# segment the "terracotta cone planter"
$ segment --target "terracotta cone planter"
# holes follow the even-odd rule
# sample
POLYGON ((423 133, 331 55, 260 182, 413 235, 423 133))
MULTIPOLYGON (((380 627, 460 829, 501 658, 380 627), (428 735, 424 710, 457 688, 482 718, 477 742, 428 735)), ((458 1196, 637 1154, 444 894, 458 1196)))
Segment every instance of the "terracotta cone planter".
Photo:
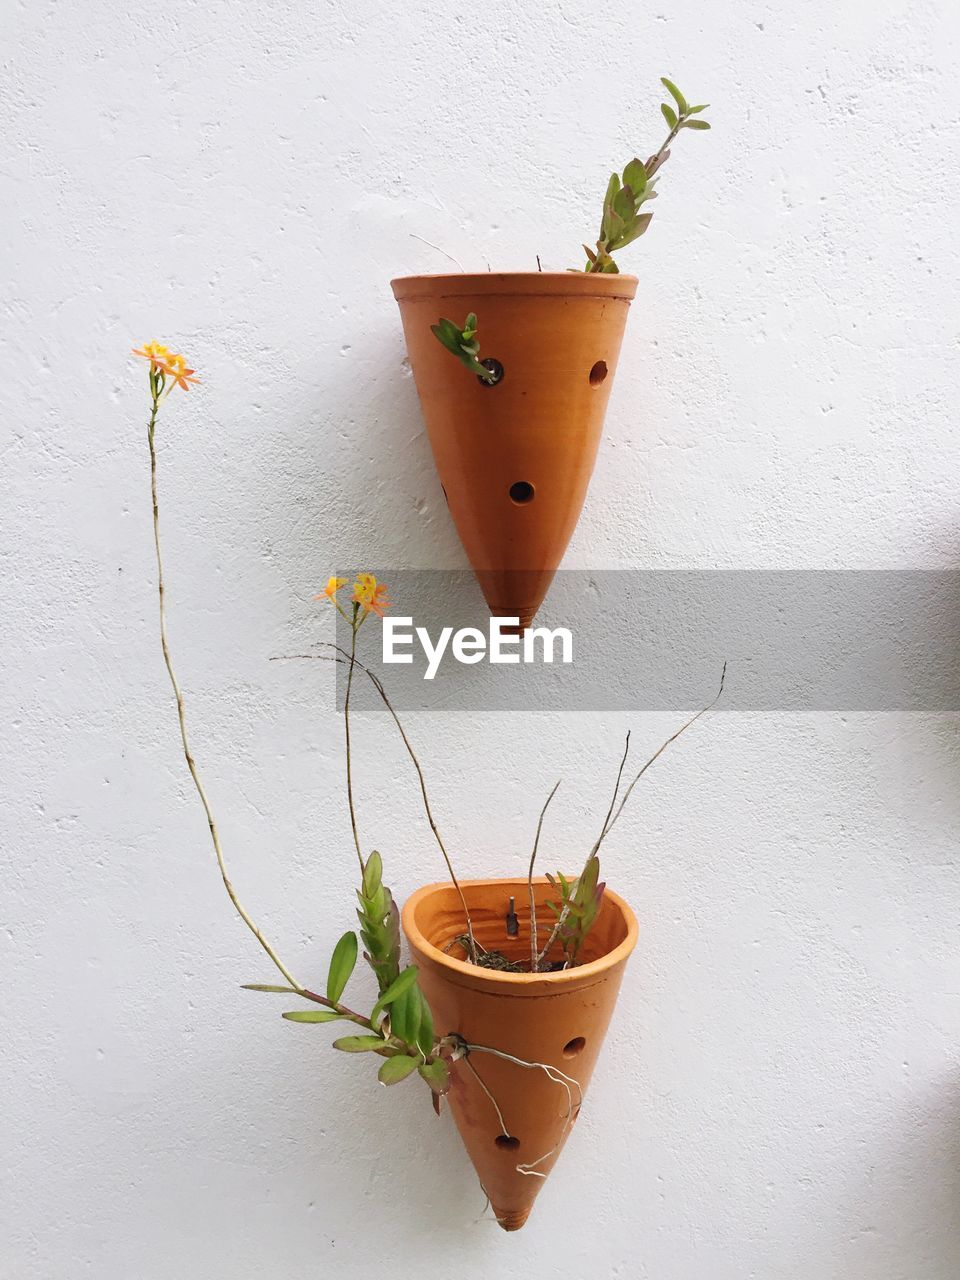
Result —
POLYGON ((519 617, 523 627, 532 620, 562 559, 581 512, 595 461, 630 302, 637 288, 636 276, 566 272, 404 277, 391 283, 401 311, 406 343, 434 457, 453 520, 493 615, 519 617), (503 367, 503 379, 491 387, 483 383, 437 341, 430 329, 443 316, 461 325, 469 312, 477 313, 481 358, 493 358, 503 367))
MULTIPOLYGON (((459 896, 449 883, 423 887, 408 900, 402 914, 403 927, 439 1034, 457 1033, 467 1042, 554 1067, 576 1082, 568 1091, 538 1068, 527 1068, 486 1053, 472 1052, 468 1062, 455 1062, 447 1100, 461 1136, 500 1225, 507 1231, 522 1227, 545 1180, 517 1167, 531 1164, 541 1176, 550 1172, 574 1123, 613 1012, 624 968, 638 936, 635 916, 623 900, 607 889, 597 920, 584 946, 585 963, 571 970, 549 974, 513 974, 478 968, 454 957, 463 954, 459 946, 444 950, 465 928, 459 896), (496 1101, 508 1132, 506 1137, 495 1107, 470 1068, 474 1068, 496 1101)), ((479 944, 518 960, 530 958, 527 882, 521 879, 466 881, 463 886, 479 944), (504 917, 512 894, 521 925, 518 938, 507 937, 504 917)), ((554 918, 544 905, 556 892, 542 879, 534 883, 543 942, 554 918)))

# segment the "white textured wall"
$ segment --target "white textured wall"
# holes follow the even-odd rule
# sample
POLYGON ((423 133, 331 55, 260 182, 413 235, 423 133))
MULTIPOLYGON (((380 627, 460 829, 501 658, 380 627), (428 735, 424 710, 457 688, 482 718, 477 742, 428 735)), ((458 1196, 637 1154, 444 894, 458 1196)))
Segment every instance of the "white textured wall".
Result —
MULTIPOLYGON (((690 1280, 953 1280, 960 1269, 960 1114, 956 718, 715 715, 664 760, 607 850, 607 877, 635 903, 643 931, 588 1107, 525 1232, 511 1238, 480 1218, 483 1200, 448 1121, 436 1123, 419 1089, 378 1090, 366 1066, 327 1051, 328 1031, 283 1025, 277 1005, 237 989, 271 974, 225 901, 181 759, 157 643, 146 472, 144 378, 125 352, 154 335, 185 349, 204 377, 203 391, 169 401, 160 432, 172 627, 196 740, 241 892, 297 971, 319 979, 331 943, 350 921, 353 873, 328 670, 267 663, 318 634, 312 594, 333 564, 461 565, 403 361, 390 275, 446 267, 420 235, 474 268, 575 265, 610 167, 659 141, 658 74, 713 104, 713 134, 684 136, 665 172, 651 234, 623 257, 641 278, 593 489, 567 563, 585 566, 941 567, 958 560, 958 13, 946 0, 633 5, 591 0, 454 7, 435 0, 151 6, 44 1, 4 6, 2 471, 3 585, 2 1151, 0 1273, 14 1280, 131 1280, 551 1274, 690 1280)), ((624 727, 652 747, 675 716, 413 718, 443 825, 464 872, 516 871, 546 789, 561 774, 550 853, 561 862, 592 837, 624 727)), ((375 719, 358 730, 364 838, 378 842, 399 895, 439 870, 402 756, 375 719)))

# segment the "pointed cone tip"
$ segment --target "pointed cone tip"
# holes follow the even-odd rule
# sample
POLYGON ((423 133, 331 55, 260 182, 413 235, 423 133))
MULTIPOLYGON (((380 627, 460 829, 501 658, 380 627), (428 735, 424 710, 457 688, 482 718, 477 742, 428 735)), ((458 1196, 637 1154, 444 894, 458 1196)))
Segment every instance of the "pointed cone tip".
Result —
POLYGON ((506 635, 522 635, 531 625, 539 607, 539 601, 536 606, 521 608, 515 607, 491 608, 491 617, 518 617, 519 623, 515 626, 502 626, 502 632, 506 635))
POLYGON ((532 1205, 526 1208, 514 1211, 500 1211, 493 1205, 493 1209, 498 1225, 507 1232, 520 1230, 526 1222, 532 1209, 532 1205))

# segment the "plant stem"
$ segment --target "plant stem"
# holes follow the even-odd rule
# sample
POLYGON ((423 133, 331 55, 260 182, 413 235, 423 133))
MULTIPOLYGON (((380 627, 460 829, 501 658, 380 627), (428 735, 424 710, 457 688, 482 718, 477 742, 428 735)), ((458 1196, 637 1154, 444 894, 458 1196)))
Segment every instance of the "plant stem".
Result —
MULTIPOLYGON (((599 835, 585 861, 584 870, 591 859, 597 852, 611 822, 611 818, 617 798, 624 768, 629 754, 630 744, 630 731, 626 736, 625 745, 615 782, 612 798, 599 835)), ((537 961, 537 965, 545 959, 560 933, 569 915, 569 906, 565 905, 562 912, 558 918, 545 946, 537 961)), ((566 961, 564 967, 567 968, 569 961, 566 961)))
POLYGON ((535 896, 533 885, 534 868, 544 817, 547 809, 560 784, 559 779, 548 796, 539 815, 534 842, 528 869, 528 889, 530 909, 530 928, 531 972, 538 973, 538 929, 535 896))
POLYGON ((635 786, 649 768, 670 745, 674 742, 688 729, 715 706, 722 696, 724 688, 727 663, 724 661, 718 690, 714 698, 670 736, 647 761, 634 778, 625 792, 618 808, 603 834, 607 835, 620 816, 635 786))
POLYGON ((445 863, 450 878, 458 895, 465 918, 470 949, 470 957, 471 963, 477 964, 477 946, 474 935, 472 921, 463 891, 436 823, 431 808, 422 767, 400 719, 379 677, 370 669, 359 664, 373 684, 394 721, 405 747, 417 773, 426 816, 445 863))
POLYGON ((432 813, 422 767, 397 713, 391 702, 379 677, 362 663, 335 643, 322 641, 324 647, 332 648, 340 657, 305 653, 285 655, 283 660, 304 659, 318 659, 342 663, 349 662, 368 677, 376 689, 394 721, 409 756, 417 772, 424 808, 430 827, 443 858, 450 878, 458 895, 464 915, 469 945, 468 952, 470 962, 476 964, 478 945, 475 939, 471 917, 462 888, 432 813))
POLYGON ((344 1018, 376 1033, 377 1029, 370 1019, 358 1013, 339 1003, 334 1002, 306 988, 297 988, 297 994, 315 1003, 319 1004, 340 1014, 344 1018))
POLYGON ((150 454, 153 525, 157 572, 161 645, 165 666, 175 695, 180 733, 185 759, 196 790, 203 807, 223 884, 235 909, 275 966, 298 993, 305 994, 305 990, 288 970, 239 900, 228 875, 218 831, 205 790, 199 776, 188 738, 185 718, 184 699, 172 663, 168 642, 165 603, 165 586, 160 536, 157 477, 157 457, 155 441, 155 430, 160 398, 160 387, 158 381, 152 381, 153 394, 151 414, 148 427, 148 441, 150 454))
MULTIPOLYGON (((688 720, 666 740, 646 762, 636 775, 625 792, 619 806, 611 819, 609 811, 599 837, 584 863, 584 869, 592 857, 597 853, 602 842, 620 816, 634 788, 645 773, 667 748, 698 720, 715 706, 723 692, 727 665, 725 660, 722 669, 719 688, 713 700, 688 720)), ((567 915, 566 910, 559 918, 547 944, 539 958, 541 962, 553 944, 560 931, 567 915)), ((611 811, 616 800, 621 776, 629 748, 629 735, 617 779, 611 811)))
POLYGON ((665 153, 678 134, 687 116, 678 116, 678 122, 671 130, 658 151, 645 162, 645 168, 648 176, 653 176, 662 163, 665 157, 665 153))
POLYGON ((351 650, 349 656, 349 666, 344 705, 345 753, 347 795, 352 833, 362 877, 365 869, 359 838, 353 794, 352 779, 351 739, 349 711, 354 669, 356 665, 356 645, 358 626, 358 606, 355 604, 351 629, 351 650))

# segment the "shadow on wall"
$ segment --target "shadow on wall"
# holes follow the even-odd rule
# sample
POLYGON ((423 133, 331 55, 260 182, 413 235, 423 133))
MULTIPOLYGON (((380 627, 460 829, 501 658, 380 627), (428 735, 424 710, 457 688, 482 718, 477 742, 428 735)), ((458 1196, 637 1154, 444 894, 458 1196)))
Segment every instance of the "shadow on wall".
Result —
MULTIPOLYGON (((436 473, 398 318, 354 331, 342 357, 317 362, 323 370, 322 384, 310 388, 310 402, 287 424, 264 436, 259 454, 251 464, 258 481, 251 488, 261 509, 256 516, 291 600, 290 625, 299 628, 308 612, 302 604, 323 587, 329 572, 349 574, 358 569, 399 566, 468 567, 436 473)), ((471 577, 464 579, 460 589, 482 599, 471 577)))

